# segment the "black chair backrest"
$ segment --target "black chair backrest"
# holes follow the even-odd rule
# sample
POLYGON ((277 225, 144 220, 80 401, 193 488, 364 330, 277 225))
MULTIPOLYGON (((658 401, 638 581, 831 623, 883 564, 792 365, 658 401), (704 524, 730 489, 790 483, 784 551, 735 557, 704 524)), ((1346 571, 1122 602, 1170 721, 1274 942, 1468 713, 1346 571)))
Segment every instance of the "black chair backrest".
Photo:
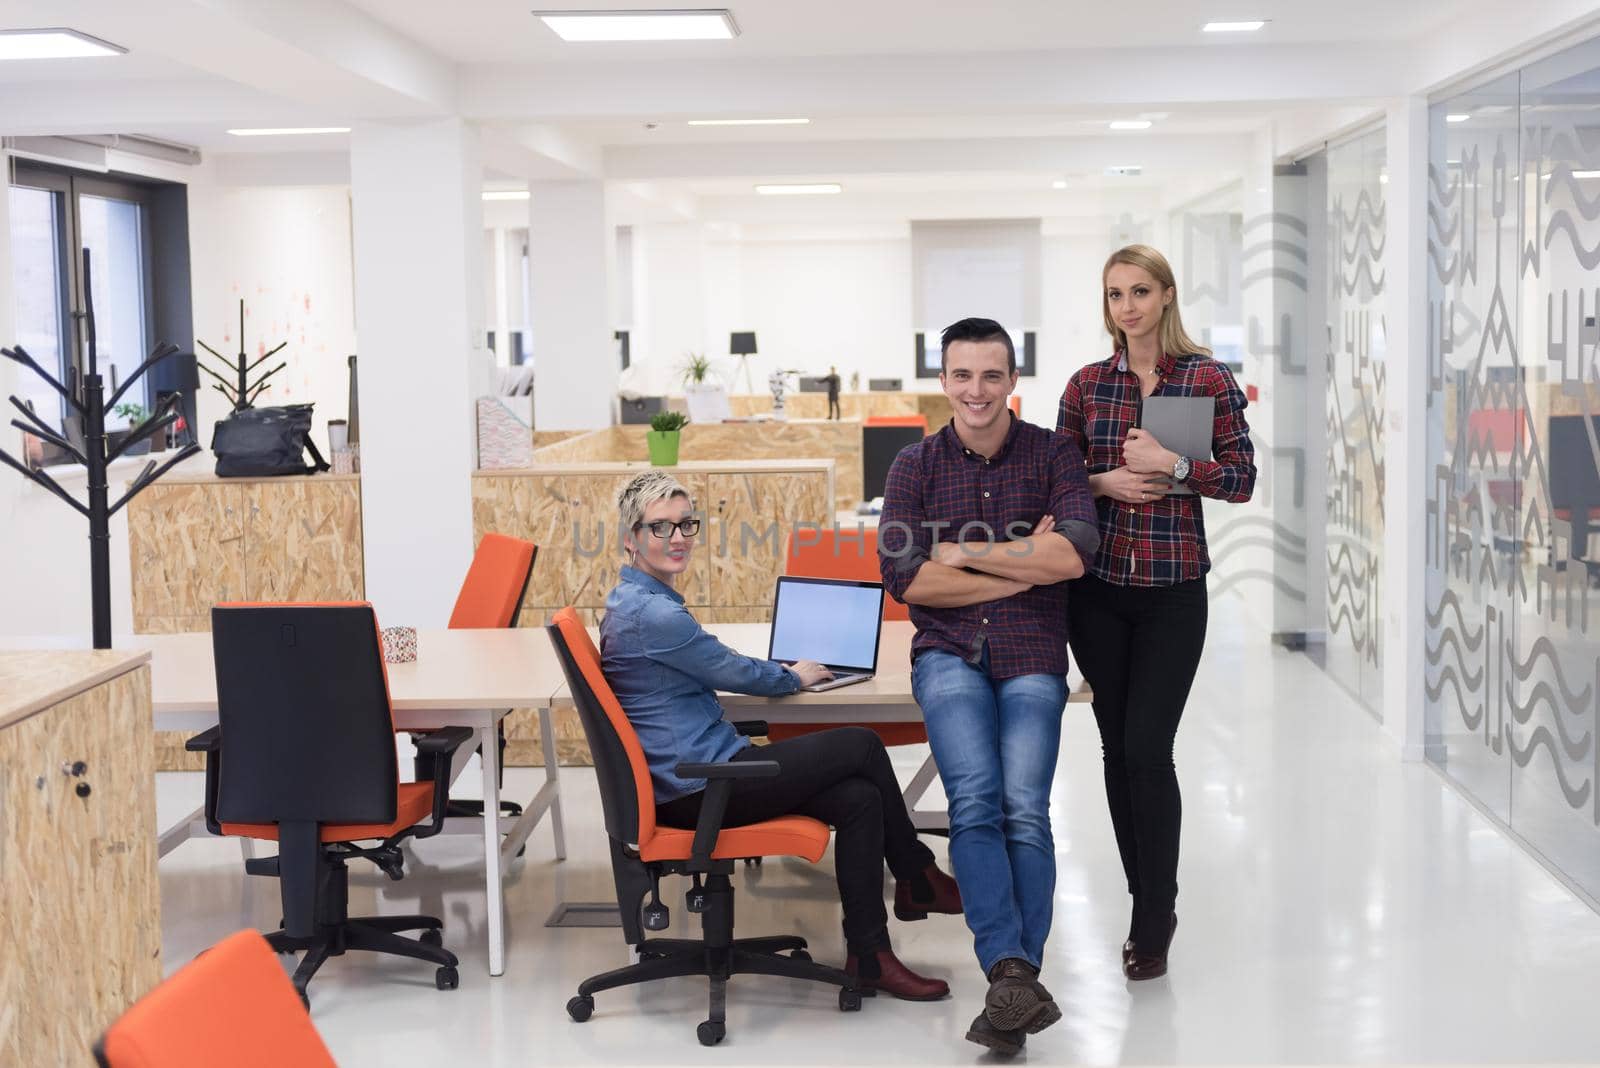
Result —
POLYGON ((375 615, 369 604, 218 606, 212 610, 212 623, 222 749, 218 777, 217 819, 234 824, 309 821, 320 823, 384 823, 396 819, 398 771, 390 702, 375 615))
MULTIPOLYGON (((546 628, 566 678, 589 745, 598 783, 606 831, 611 838, 629 846, 640 842, 640 783, 625 745, 579 662, 580 656, 597 673, 600 666, 591 641, 570 610, 563 610, 546 628), (576 631, 570 642, 562 626, 564 616, 576 631)), ((646 832, 654 832, 654 811, 648 814, 646 832)))

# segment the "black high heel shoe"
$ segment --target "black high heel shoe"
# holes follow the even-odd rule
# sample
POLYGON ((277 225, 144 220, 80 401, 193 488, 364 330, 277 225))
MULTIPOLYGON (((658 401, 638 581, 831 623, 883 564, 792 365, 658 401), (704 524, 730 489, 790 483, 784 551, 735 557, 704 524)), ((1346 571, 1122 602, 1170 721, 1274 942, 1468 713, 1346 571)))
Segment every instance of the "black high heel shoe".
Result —
POLYGON ((1171 916, 1170 925, 1166 936, 1158 952, 1145 952, 1130 940, 1123 948, 1123 970, 1126 978, 1132 981, 1139 981, 1158 978, 1168 973, 1168 955, 1177 924, 1177 917, 1175 911, 1171 916))

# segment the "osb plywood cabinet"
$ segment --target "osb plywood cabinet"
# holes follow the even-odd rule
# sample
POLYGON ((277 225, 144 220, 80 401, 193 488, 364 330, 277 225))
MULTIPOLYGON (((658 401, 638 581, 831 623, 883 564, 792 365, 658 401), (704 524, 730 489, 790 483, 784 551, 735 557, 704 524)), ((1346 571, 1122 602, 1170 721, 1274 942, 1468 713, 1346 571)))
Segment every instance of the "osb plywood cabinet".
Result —
POLYGON ((170 633, 209 630, 211 606, 228 600, 361 600, 364 595, 360 485, 358 476, 323 475, 252 480, 199 476, 170 478, 148 488, 129 505, 129 547, 131 564, 133 625, 136 633, 170 633))
POLYGON ((148 652, 56 651, 45 653, 0 653, 0 946, 0 1065, 91 1065, 91 1045, 105 1028, 160 980, 160 912, 156 856, 154 776, 148 652))
MULTIPOLYGON (((783 573, 789 535, 802 524, 831 525, 833 517, 835 465, 831 459, 684 461, 670 470, 692 495, 705 522, 688 570, 675 587, 702 622, 747 622, 768 620, 776 578, 783 573)), ((626 560, 621 550, 615 501, 618 490, 648 464, 584 460, 515 471, 482 471, 473 476, 474 538, 493 531, 534 541, 539 551, 518 622, 523 626, 541 626, 560 607, 573 604, 587 623, 595 624, 626 560)), ((541 763, 535 717, 527 710, 516 710, 508 720, 508 764, 541 763)), ((562 762, 590 762, 577 720, 557 718, 557 745, 562 762)))

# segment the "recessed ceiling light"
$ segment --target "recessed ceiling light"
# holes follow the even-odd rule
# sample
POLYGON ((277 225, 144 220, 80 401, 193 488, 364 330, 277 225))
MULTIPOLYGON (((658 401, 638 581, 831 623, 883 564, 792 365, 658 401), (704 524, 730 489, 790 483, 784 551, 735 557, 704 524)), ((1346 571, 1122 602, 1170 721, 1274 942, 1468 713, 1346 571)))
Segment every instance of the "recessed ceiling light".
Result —
POLYGON ((1389 176, 1385 173, 1380 175, 1378 180, 1381 185, 1385 185, 1389 184, 1389 176))
POLYGON ((1068 188, 1068 182, 1064 179, 1058 179, 1051 182, 1051 188, 1059 190, 1068 188))
POLYGON ((803 125, 808 124, 812 121, 808 118, 747 118, 745 119, 708 119, 688 120, 686 125, 695 126, 753 126, 776 125, 803 125))
POLYGON ((1109 122, 1109 128, 1113 130, 1143 130, 1151 128, 1152 122, 1148 120, 1117 120, 1109 122))
POLYGON ((17 60, 100 57, 126 54, 127 49, 72 29, 62 28, 0 30, 0 60, 17 60))
POLYGON ((485 201, 525 201, 530 199, 530 192, 526 190, 503 190, 501 191, 484 191, 481 198, 485 201))
POLYGON ((571 42, 722 40, 737 37, 739 30, 730 12, 724 9, 661 9, 663 10, 539 11, 532 12, 563 40, 571 42))
POLYGON ((1445 115, 1447 123, 1459 123, 1468 121, 1471 117, 1469 114, 1461 113, 1453 113, 1445 115))
POLYGON ((756 193, 764 195, 818 195, 837 194, 842 192, 842 185, 835 183, 798 183, 794 184, 759 184, 755 186, 756 193))
POLYGON ((228 129, 228 133, 235 136, 277 136, 334 134, 351 132, 349 127, 306 127, 304 128, 252 128, 228 129))
POLYGON ((1249 20, 1245 21, 1215 21, 1206 23, 1203 28, 1204 32, 1216 33, 1239 32, 1253 32, 1263 28, 1267 20, 1249 20))

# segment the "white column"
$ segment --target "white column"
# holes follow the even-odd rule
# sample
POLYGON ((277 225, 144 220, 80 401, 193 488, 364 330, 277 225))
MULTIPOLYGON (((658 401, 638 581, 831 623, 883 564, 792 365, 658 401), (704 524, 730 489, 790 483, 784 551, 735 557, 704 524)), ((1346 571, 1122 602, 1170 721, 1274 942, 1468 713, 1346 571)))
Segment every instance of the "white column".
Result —
POLYGON ((611 425, 620 364, 613 341, 607 279, 612 232, 606 220, 604 185, 597 181, 532 182, 529 204, 529 243, 532 356, 534 367, 534 425, 537 430, 593 429, 611 425))
POLYGON ((444 626, 473 552, 470 480, 475 461, 475 397, 487 390, 491 357, 485 349, 481 172, 477 129, 456 118, 399 126, 372 124, 357 127, 351 138, 351 171, 366 593, 385 625, 444 626))
POLYGON ((1383 542, 1383 609, 1386 641, 1383 681, 1384 729, 1396 739, 1405 760, 1422 760, 1424 739, 1425 541, 1427 372, 1426 357, 1427 275, 1426 271, 1428 118, 1426 99, 1411 97, 1392 102, 1387 109, 1387 242, 1383 257, 1387 285, 1385 311, 1387 344, 1385 409, 1386 439, 1385 528, 1383 542))
MULTIPOLYGON (((728 333, 708 334, 706 321, 705 272, 706 249, 703 228, 699 223, 653 223, 633 228, 635 342, 633 358, 640 369, 639 380, 655 393, 682 393, 681 370, 687 352, 705 353, 716 366, 727 374, 730 393, 761 392, 765 387, 767 354, 751 357, 750 389, 746 389, 744 375, 736 373, 741 365, 728 354, 728 333)), ((738 303, 735 295, 722 294, 722 308, 738 303)), ((754 329, 754 324, 739 323, 726 329, 754 329)))

